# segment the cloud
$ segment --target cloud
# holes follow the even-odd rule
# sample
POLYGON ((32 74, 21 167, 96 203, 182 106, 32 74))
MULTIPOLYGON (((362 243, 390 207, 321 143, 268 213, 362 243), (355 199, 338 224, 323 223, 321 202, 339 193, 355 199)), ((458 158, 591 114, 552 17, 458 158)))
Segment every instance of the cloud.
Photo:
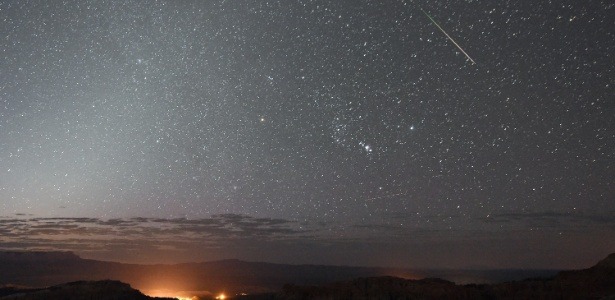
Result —
POLYGON ((172 219, 150 218, 111 219, 85 218, 26 218, 22 215, 12 218, 0 218, 0 248, 5 249, 36 250, 63 250, 80 251, 112 249, 122 248, 129 249, 147 247, 151 249, 173 249, 184 248, 196 245, 201 248, 243 239, 257 239, 262 241, 289 240, 299 237, 304 238, 310 231, 299 227, 296 222, 284 219, 264 218, 256 218, 244 215, 224 214, 201 219, 172 219))
POLYGON ((394 218, 387 218, 346 222, 335 220, 324 222, 318 219, 298 221, 275 218, 263 218, 234 214, 222 214, 200 219, 130 218, 121 219, 79 218, 45 218, 21 215, 0 218, 0 250, 72 251, 86 257, 107 260, 150 262, 172 261, 182 263, 182 258, 193 261, 239 257, 244 259, 263 260, 275 260, 287 256, 288 261, 294 261, 296 255, 307 255, 316 259, 325 255, 347 257, 338 253, 328 253, 333 249, 340 249, 366 259, 363 255, 371 253, 369 249, 420 249, 477 243, 483 245, 497 244, 512 240, 579 239, 586 237, 587 228, 600 229, 594 232, 612 232, 615 228, 615 214, 591 214, 583 213, 569 214, 553 212, 536 212, 532 213, 508 213, 494 214, 484 218, 473 218, 451 215, 419 215, 411 212, 405 220, 400 213, 394 218), (304 251, 309 248, 314 249, 309 255, 304 251))

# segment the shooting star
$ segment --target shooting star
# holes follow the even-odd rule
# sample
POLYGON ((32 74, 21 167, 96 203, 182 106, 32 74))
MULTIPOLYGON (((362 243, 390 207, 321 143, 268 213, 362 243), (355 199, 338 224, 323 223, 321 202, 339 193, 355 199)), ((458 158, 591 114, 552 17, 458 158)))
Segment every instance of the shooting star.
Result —
POLYGON ((424 14, 430 19, 432 23, 438 27, 446 36, 462 53, 474 64, 476 64, 476 63, 461 47, 442 27, 426 12, 419 6, 419 7, 424 14))

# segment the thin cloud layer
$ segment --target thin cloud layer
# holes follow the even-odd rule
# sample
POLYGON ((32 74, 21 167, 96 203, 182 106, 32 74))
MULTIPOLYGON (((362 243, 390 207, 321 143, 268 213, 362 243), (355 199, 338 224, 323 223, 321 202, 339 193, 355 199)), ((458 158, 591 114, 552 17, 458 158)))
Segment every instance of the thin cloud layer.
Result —
POLYGON ((138 218, 122 219, 74 218, 25 218, 21 217, 0 219, 0 247, 6 249, 14 248, 30 250, 50 249, 55 250, 73 250, 102 249, 125 245, 135 245, 151 247, 162 249, 170 249, 190 243, 207 244, 212 244, 242 239, 258 239, 266 241, 290 239, 308 234, 308 230, 299 228, 295 222, 281 219, 265 218, 255 218, 243 215, 227 214, 213 216, 209 218, 191 220, 185 219, 138 218))
POLYGON ((422 215, 420 224, 404 222, 393 216, 381 223, 304 221, 300 222, 285 219, 261 218, 236 214, 223 214, 200 219, 126 218, 103 219, 97 218, 42 218, 29 215, 16 215, 12 217, 0 217, 0 250, 23 251, 72 251, 84 257, 106 260, 146 263, 169 262, 181 262, 230 258, 277 262, 336 263, 341 261, 347 264, 398 265, 406 260, 389 261, 387 257, 373 256, 374 251, 392 251, 401 255, 413 249, 412 256, 421 258, 409 261, 408 264, 442 265, 447 266, 463 263, 446 258, 451 254, 442 249, 457 249, 473 257, 477 257, 476 264, 486 263, 479 258, 485 250, 516 253, 523 250, 525 246, 546 241, 563 246, 569 243, 606 243, 604 247, 609 248, 609 242, 601 241, 601 236, 611 228, 615 228, 615 217, 608 214, 561 214, 553 212, 538 212, 522 214, 496 214, 483 218, 467 218, 457 215, 422 215), (423 257, 423 253, 435 254, 435 258, 423 257), (597 234, 587 235, 588 228, 594 230, 597 234), (472 247, 475 243, 482 244, 481 248, 472 247), (493 232, 494 226, 498 227, 498 233, 493 232))

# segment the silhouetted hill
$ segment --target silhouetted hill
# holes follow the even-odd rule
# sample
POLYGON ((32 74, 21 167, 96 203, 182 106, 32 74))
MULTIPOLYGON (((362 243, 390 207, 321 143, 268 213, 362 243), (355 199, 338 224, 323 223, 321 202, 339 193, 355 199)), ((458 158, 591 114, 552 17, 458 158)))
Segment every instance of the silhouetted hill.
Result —
POLYGON ((215 293, 225 291, 232 294, 244 292, 252 294, 279 291, 285 284, 302 285, 321 285, 338 281, 346 281, 361 277, 392 276, 415 279, 429 277, 439 277, 459 283, 476 282, 498 282, 529 277, 555 275, 555 271, 502 270, 482 271, 447 270, 419 271, 400 269, 311 265, 292 265, 231 260, 170 265, 148 265, 126 264, 83 259, 70 252, 0 252, 0 284, 14 284, 37 287, 44 287, 82 280, 103 280, 110 279, 125 282, 146 293, 155 290, 194 291, 215 293))
MULTIPOLYGON (((380 277, 362 278, 320 286, 306 286, 286 285, 278 295, 262 295, 264 299, 282 299, 289 300, 312 299, 452 299, 574 299, 615 299, 615 254, 611 254, 596 265, 588 269, 573 271, 564 271, 552 278, 544 279, 529 279, 521 281, 487 285, 457 285, 451 282, 439 279, 408 280, 394 277, 380 277)), ((258 299, 258 297, 251 297, 251 299, 258 299)))
POLYGON ((615 269, 615 253, 612 253, 604 259, 599 262, 594 268, 598 268, 611 269, 611 270, 615 269))
POLYGON ((85 299, 108 300, 171 300, 176 298, 157 298, 149 297, 134 289, 128 284, 117 281, 105 280, 107 281, 83 281, 73 282, 42 289, 27 289, 15 290, 10 294, 0 298, 1 299, 28 300, 81 300, 85 299))
POLYGON ((304 287, 288 285, 284 287, 279 299, 371 299, 480 299, 481 295, 479 290, 456 285, 452 282, 439 279, 408 280, 394 277, 374 277, 370 278, 361 278, 346 282, 341 282, 322 287, 304 287))
POLYGON ((247 292, 252 293, 258 292, 277 291, 286 283, 305 284, 321 284, 360 277, 385 275, 389 270, 378 268, 303 265, 292 265, 226 260, 210 262, 169 265, 148 265, 126 264, 83 259, 69 252, 0 252, 0 284, 14 284, 38 287, 43 287, 81 280, 102 280, 111 279, 129 283, 136 288, 145 292, 156 289, 192 291, 225 291, 233 293, 247 292))
POLYGON ((610 255, 591 268, 573 271, 563 271, 549 278, 524 280, 493 284, 480 284, 460 285, 441 279, 428 279, 414 280, 382 275, 389 273, 400 274, 408 270, 375 268, 305 265, 290 265, 248 262, 237 260, 229 260, 171 265, 145 265, 125 264, 82 259, 70 252, 0 252, 0 284, 11 283, 37 287, 54 286, 50 288, 28 289, 12 286, 0 287, 0 297, 15 299, 84 299, 80 298, 65 298, 69 295, 81 295, 109 291, 108 298, 95 297, 91 299, 152 299, 118 281, 87 282, 78 280, 98 280, 109 279, 122 280, 143 291, 150 289, 165 289, 179 291, 219 292, 223 290, 232 294, 243 292, 263 294, 238 298, 255 299, 610 299, 604 297, 615 297, 615 254, 610 255))

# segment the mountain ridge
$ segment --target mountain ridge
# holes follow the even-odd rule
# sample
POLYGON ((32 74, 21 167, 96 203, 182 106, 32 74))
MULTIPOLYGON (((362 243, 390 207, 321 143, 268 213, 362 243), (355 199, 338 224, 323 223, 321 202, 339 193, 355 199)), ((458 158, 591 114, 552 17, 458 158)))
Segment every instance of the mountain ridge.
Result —
POLYGON ((175 298, 150 297, 137 290, 132 288, 129 284, 123 282, 112 280, 102 280, 100 281, 78 281, 66 283, 38 289, 15 289, 10 291, 0 288, 0 299, 23 300, 77 300, 86 299, 109 300, 178 300, 175 298))
POLYGON ((474 284, 460 285, 445 280, 428 278, 417 280, 411 280, 387 276, 383 277, 359 278, 348 281, 331 283, 323 286, 305 286, 285 285, 281 292, 268 299, 326 299, 330 300, 341 299, 466 299, 581 299, 615 299, 615 252, 590 268, 579 270, 560 271, 556 276, 549 278, 532 278, 519 281, 478 285, 474 284))
POLYGON ((145 265, 84 259, 71 252, 13 252, 0 252, 0 284, 14 284, 38 287, 44 287, 81 280, 102 280, 111 279, 129 283, 139 290, 148 291, 162 289, 216 292, 222 290, 232 292, 259 293, 279 291, 285 284, 304 285, 318 285, 364 277, 391 276, 413 279, 436 277, 458 283, 484 283, 517 280, 529 277, 555 276, 556 270, 489 270, 483 271, 461 270, 417 270, 365 267, 314 265, 293 265, 264 262, 252 262, 235 259, 230 259, 193 263, 145 265))
MULTIPOLYGON (((251 294, 234 298, 238 299, 281 299, 440 299, 611 299, 615 297, 615 252, 587 269, 562 271, 548 278, 535 278, 491 284, 469 284, 461 285, 451 281, 439 278, 408 279, 392 276, 354 276, 362 271, 373 272, 377 269, 310 265, 306 266, 245 262, 237 259, 179 265, 132 265, 83 259, 72 253, 0 252, 0 285, 11 275, 24 275, 20 279, 24 281, 40 276, 49 279, 49 271, 70 273, 62 276, 105 277, 148 278, 157 284, 172 279, 196 278, 202 282, 208 282, 210 286, 194 285, 200 289, 187 289, 183 286, 170 284, 169 290, 188 290, 201 291, 209 295, 222 291, 235 295, 251 294), (286 277, 298 270, 304 272, 302 276, 286 277), (33 271, 47 271, 40 274, 31 275, 33 271), (24 263, 29 264, 27 269, 22 267, 24 263), (21 268, 11 270, 11 266, 21 268)), ((138 292, 147 290, 142 281, 137 280, 138 290, 133 289, 130 284, 114 280, 82 280, 52 285, 47 288, 35 288, 22 295, 19 287, 0 288, 0 298, 29 300, 50 299, 82 299, 66 297, 73 294, 80 295, 100 293, 104 296, 95 299, 155 299, 138 292)))

